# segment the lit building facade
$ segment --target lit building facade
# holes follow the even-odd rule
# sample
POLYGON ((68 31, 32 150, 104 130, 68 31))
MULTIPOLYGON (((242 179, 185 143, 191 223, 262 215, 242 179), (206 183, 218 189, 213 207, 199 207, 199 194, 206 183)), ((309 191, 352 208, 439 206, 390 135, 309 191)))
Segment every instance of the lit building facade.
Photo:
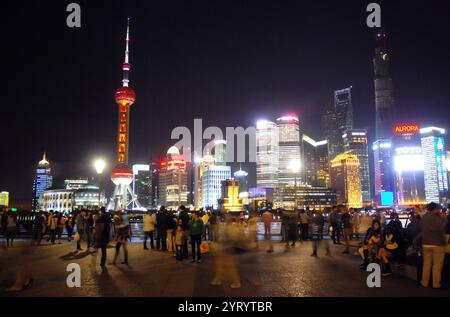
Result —
POLYGON ((335 190, 336 192, 337 203, 345 205, 350 208, 362 208, 362 198, 360 174, 360 163, 357 156, 355 154, 343 153, 335 157, 330 163, 330 170, 331 188, 335 190))
POLYGON ((277 208, 283 208, 289 210, 293 210, 297 208, 309 208, 313 210, 323 210, 327 208, 330 208, 337 203, 336 195, 336 191, 323 187, 318 187, 307 185, 301 185, 299 186, 280 186, 275 189, 274 196, 274 206, 277 208))
POLYGON ((135 164, 132 166, 133 174, 133 191, 137 198, 134 204, 133 208, 139 208, 137 202, 138 202, 141 207, 147 209, 153 206, 152 199, 152 172, 149 164, 135 164))
POLYGON ((400 206, 408 206, 425 203, 424 167, 424 157, 422 151, 419 125, 415 124, 399 124, 394 127, 394 133, 392 146, 393 148, 393 164, 395 180, 395 202, 400 206))
POLYGON ((203 205, 203 193, 202 195, 203 188, 202 184, 204 171, 206 167, 215 165, 215 157, 206 153, 201 159, 197 159, 194 163, 195 164, 194 169, 194 203, 197 208, 201 208, 203 205))
POLYGON ((394 188, 394 178, 393 171, 391 150, 392 150, 392 139, 382 139, 374 142, 372 147, 374 158, 374 177, 375 195, 379 198, 385 193, 392 193, 393 196, 394 188))
POLYGON ((62 189, 55 189, 45 190, 40 199, 40 205, 42 210, 59 212, 67 214, 72 212, 75 210, 97 210, 104 205, 102 205, 102 199, 99 188, 98 186, 88 183, 76 182, 74 187, 72 180, 65 180, 66 188, 62 189))
POLYGON ((447 203, 449 187, 446 165, 445 136, 446 132, 445 129, 434 127, 427 127, 420 129, 421 139, 421 144, 424 163, 424 172, 425 192, 426 202, 440 202, 447 203))
POLYGON ((1 191, 3 192, 0 192, 0 207, 8 207, 9 205, 9 192, 5 191, 1 191))
POLYGON ((328 187, 329 183, 329 167, 328 144, 327 140, 316 141, 304 133, 302 136, 302 152, 303 174, 302 178, 306 184, 313 186, 328 187))
POLYGON ((360 163, 360 177, 361 183, 362 199, 364 203, 371 203, 371 197, 370 174, 369 159, 368 146, 367 131, 363 129, 352 129, 345 132, 342 137, 343 138, 344 150, 347 153, 355 154, 357 156, 360 163))
POLYGON ((168 209, 172 209, 176 210, 180 205, 188 205, 188 188, 187 165, 186 161, 183 158, 177 147, 170 147, 165 158, 160 164, 158 184, 158 196, 159 204, 164 206, 168 209))
POLYGON ((222 197, 221 196, 222 204, 222 210, 226 212, 238 212, 243 211, 243 201, 239 194, 240 192, 239 181, 234 179, 229 179, 221 181, 222 197))
POLYGON ((226 140, 215 140, 214 143, 214 155, 215 165, 222 166, 226 165, 227 161, 226 150, 226 140))
POLYGON ((245 171, 241 169, 233 173, 234 178, 239 184, 239 194, 244 193, 248 193, 248 173, 245 171))
POLYGON ((293 184, 296 182, 302 182, 301 173, 302 175, 301 150, 300 139, 299 122, 298 117, 291 115, 281 117, 276 120, 279 138, 278 147, 278 183, 286 185, 293 184), (294 171, 292 167, 293 165, 298 165, 301 169, 298 171, 294 171))
POLYGON ((208 166, 204 169, 202 179, 202 206, 204 209, 212 207, 214 209, 218 209, 219 206, 218 201, 222 195, 221 182, 228 179, 231 179, 231 166, 219 166, 211 165, 213 166, 208 166))
POLYGON ((265 120, 261 120, 257 122, 256 129, 257 160, 256 165, 256 179, 257 187, 268 188, 274 188, 278 183, 278 172, 279 166, 278 162, 279 152, 279 134, 277 125, 273 122, 265 120))
POLYGON ((32 211, 35 212, 39 211, 40 206, 39 205, 39 200, 44 191, 52 186, 53 182, 53 178, 51 172, 51 166, 49 162, 46 158, 46 153, 44 153, 41 161, 39 161, 36 171, 35 178, 33 182, 33 190, 32 207, 32 211))

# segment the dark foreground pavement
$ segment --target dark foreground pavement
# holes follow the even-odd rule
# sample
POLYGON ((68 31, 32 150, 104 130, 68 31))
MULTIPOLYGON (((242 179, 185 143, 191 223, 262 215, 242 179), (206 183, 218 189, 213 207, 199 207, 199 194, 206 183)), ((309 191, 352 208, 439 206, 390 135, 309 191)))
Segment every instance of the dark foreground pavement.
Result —
MULTIPOLYGON (((205 254, 202 263, 177 262, 173 256, 165 252, 151 251, 144 251, 141 244, 134 243, 129 245, 130 257, 130 265, 108 265, 106 271, 102 272, 98 263, 101 254, 83 251, 74 252, 75 242, 65 242, 59 245, 47 245, 31 248, 20 246, 0 250, 0 296, 174 296, 181 297, 204 296, 231 296, 235 297, 248 296, 375 296, 450 296, 450 291, 426 289, 419 287, 414 281, 401 274, 396 274, 382 278, 382 288, 371 289, 366 286, 367 274, 359 269, 360 259, 354 256, 341 254, 343 246, 332 246, 332 257, 326 257, 321 249, 318 258, 311 257, 311 242, 299 243, 292 251, 286 252, 283 243, 275 242, 275 253, 266 253, 264 244, 260 244, 260 249, 240 253, 236 255, 242 282, 241 289, 230 289, 230 282, 225 280, 223 286, 209 286, 214 274, 214 253, 205 254), (16 271, 24 267, 25 262, 31 266, 35 283, 29 288, 19 293, 4 292, 12 283, 16 271), (81 267, 81 288, 70 288, 66 286, 66 266, 71 263, 78 263, 81 267)), ((114 248, 108 248, 108 262, 111 262, 114 252, 114 248)))

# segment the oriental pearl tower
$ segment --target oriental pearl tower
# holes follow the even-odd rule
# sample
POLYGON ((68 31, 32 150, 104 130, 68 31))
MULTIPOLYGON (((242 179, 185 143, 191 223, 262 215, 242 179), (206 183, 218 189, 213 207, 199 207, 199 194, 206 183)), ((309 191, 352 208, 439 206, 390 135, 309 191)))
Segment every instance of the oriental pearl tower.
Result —
POLYGON ((131 67, 129 61, 129 20, 128 18, 126 37, 125 59, 122 67, 123 73, 122 86, 115 91, 115 101, 118 105, 119 110, 118 121, 117 148, 117 164, 111 172, 111 179, 115 186, 114 192, 108 205, 108 209, 116 211, 126 209, 134 202, 140 207, 135 195, 132 190, 130 185, 133 177, 133 172, 128 165, 129 134, 130 116, 130 108, 134 103, 136 99, 136 95, 133 89, 129 85, 129 72, 131 67))

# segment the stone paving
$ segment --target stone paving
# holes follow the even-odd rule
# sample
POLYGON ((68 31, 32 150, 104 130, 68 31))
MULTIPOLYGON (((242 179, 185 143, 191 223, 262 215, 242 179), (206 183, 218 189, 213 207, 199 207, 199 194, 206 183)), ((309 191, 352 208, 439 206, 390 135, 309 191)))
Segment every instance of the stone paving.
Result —
MULTIPOLYGON (((267 253, 264 243, 260 243, 260 248, 245 252, 236 255, 242 282, 241 289, 231 289, 228 281, 224 281, 223 286, 209 286, 214 274, 214 243, 212 247, 212 253, 205 254, 202 263, 177 262, 172 255, 166 252, 143 250, 141 242, 129 244, 130 265, 108 265, 106 271, 102 272, 98 263, 100 255, 94 252, 81 251, 75 252, 75 242, 52 245, 44 245, 32 248, 23 246, 25 242, 19 243, 14 248, 0 250, 0 296, 163 296, 174 297, 211 296, 255 297, 264 296, 353 296, 450 296, 450 291, 446 291, 420 288, 414 281, 400 274, 382 277, 382 288, 371 289, 366 286, 367 273, 359 269, 360 259, 355 256, 341 254, 344 246, 332 246, 332 257, 326 257, 323 250, 319 250, 319 258, 311 257, 311 242, 298 243, 296 247, 287 252, 283 243, 275 242, 275 252, 267 253), (31 267, 35 281, 30 288, 18 293, 4 292, 11 284, 17 271, 24 268, 27 262, 31 267), (82 269, 81 276, 81 288, 70 288, 66 286, 66 266, 70 263, 79 263, 82 269)), ((108 248, 108 263, 113 258, 114 248, 108 248)))

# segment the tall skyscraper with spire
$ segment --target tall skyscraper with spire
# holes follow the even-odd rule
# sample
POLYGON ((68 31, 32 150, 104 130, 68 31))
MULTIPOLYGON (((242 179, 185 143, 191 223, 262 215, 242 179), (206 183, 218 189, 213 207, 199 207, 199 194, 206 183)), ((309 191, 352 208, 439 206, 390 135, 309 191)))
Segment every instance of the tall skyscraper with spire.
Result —
POLYGON ((113 195, 108 205, 108 209, 113 210, 119 210, 128 208, 133 201, 140 207, 140 205, 130 186, 134 174, 128 164, 129 135, 130 115, 130 108, 134 103, 136 99, 136 95, 133 89, 129 85, 129 72, 131 68, 129 61, 129 20, 128 18, 126 37, 125 59, 122 65, 123 75, 122 86, 116 90, 115 96, 115 100, 119 107, 117 141, 117 165, 111 172, 111 179, 115 186, 113 195))
POLYGON ((376 113, 376 139, 373 144, 374 158, 374 173, 375 195, 381 204, 380 197, 386 192, 392 193, 394 190, 394 184, 391 153, 392 142, 393 116, 394 101, 392 80, 389 73, 389 57, 386 45, 386 35, 381 29, 376 36, 377 45, 375 49, 375 55, 373 59, 374 71, 374 85, 376 113))
POLYGON ((50 163, 47 159, 46 154, 44 151, 42 160, 38 163, 33 184, 32 210, 34 212, 39 211, 39 200, 41 196, 44 191, 52 186, 53 178, 51 174, 51 168, 50 163))

